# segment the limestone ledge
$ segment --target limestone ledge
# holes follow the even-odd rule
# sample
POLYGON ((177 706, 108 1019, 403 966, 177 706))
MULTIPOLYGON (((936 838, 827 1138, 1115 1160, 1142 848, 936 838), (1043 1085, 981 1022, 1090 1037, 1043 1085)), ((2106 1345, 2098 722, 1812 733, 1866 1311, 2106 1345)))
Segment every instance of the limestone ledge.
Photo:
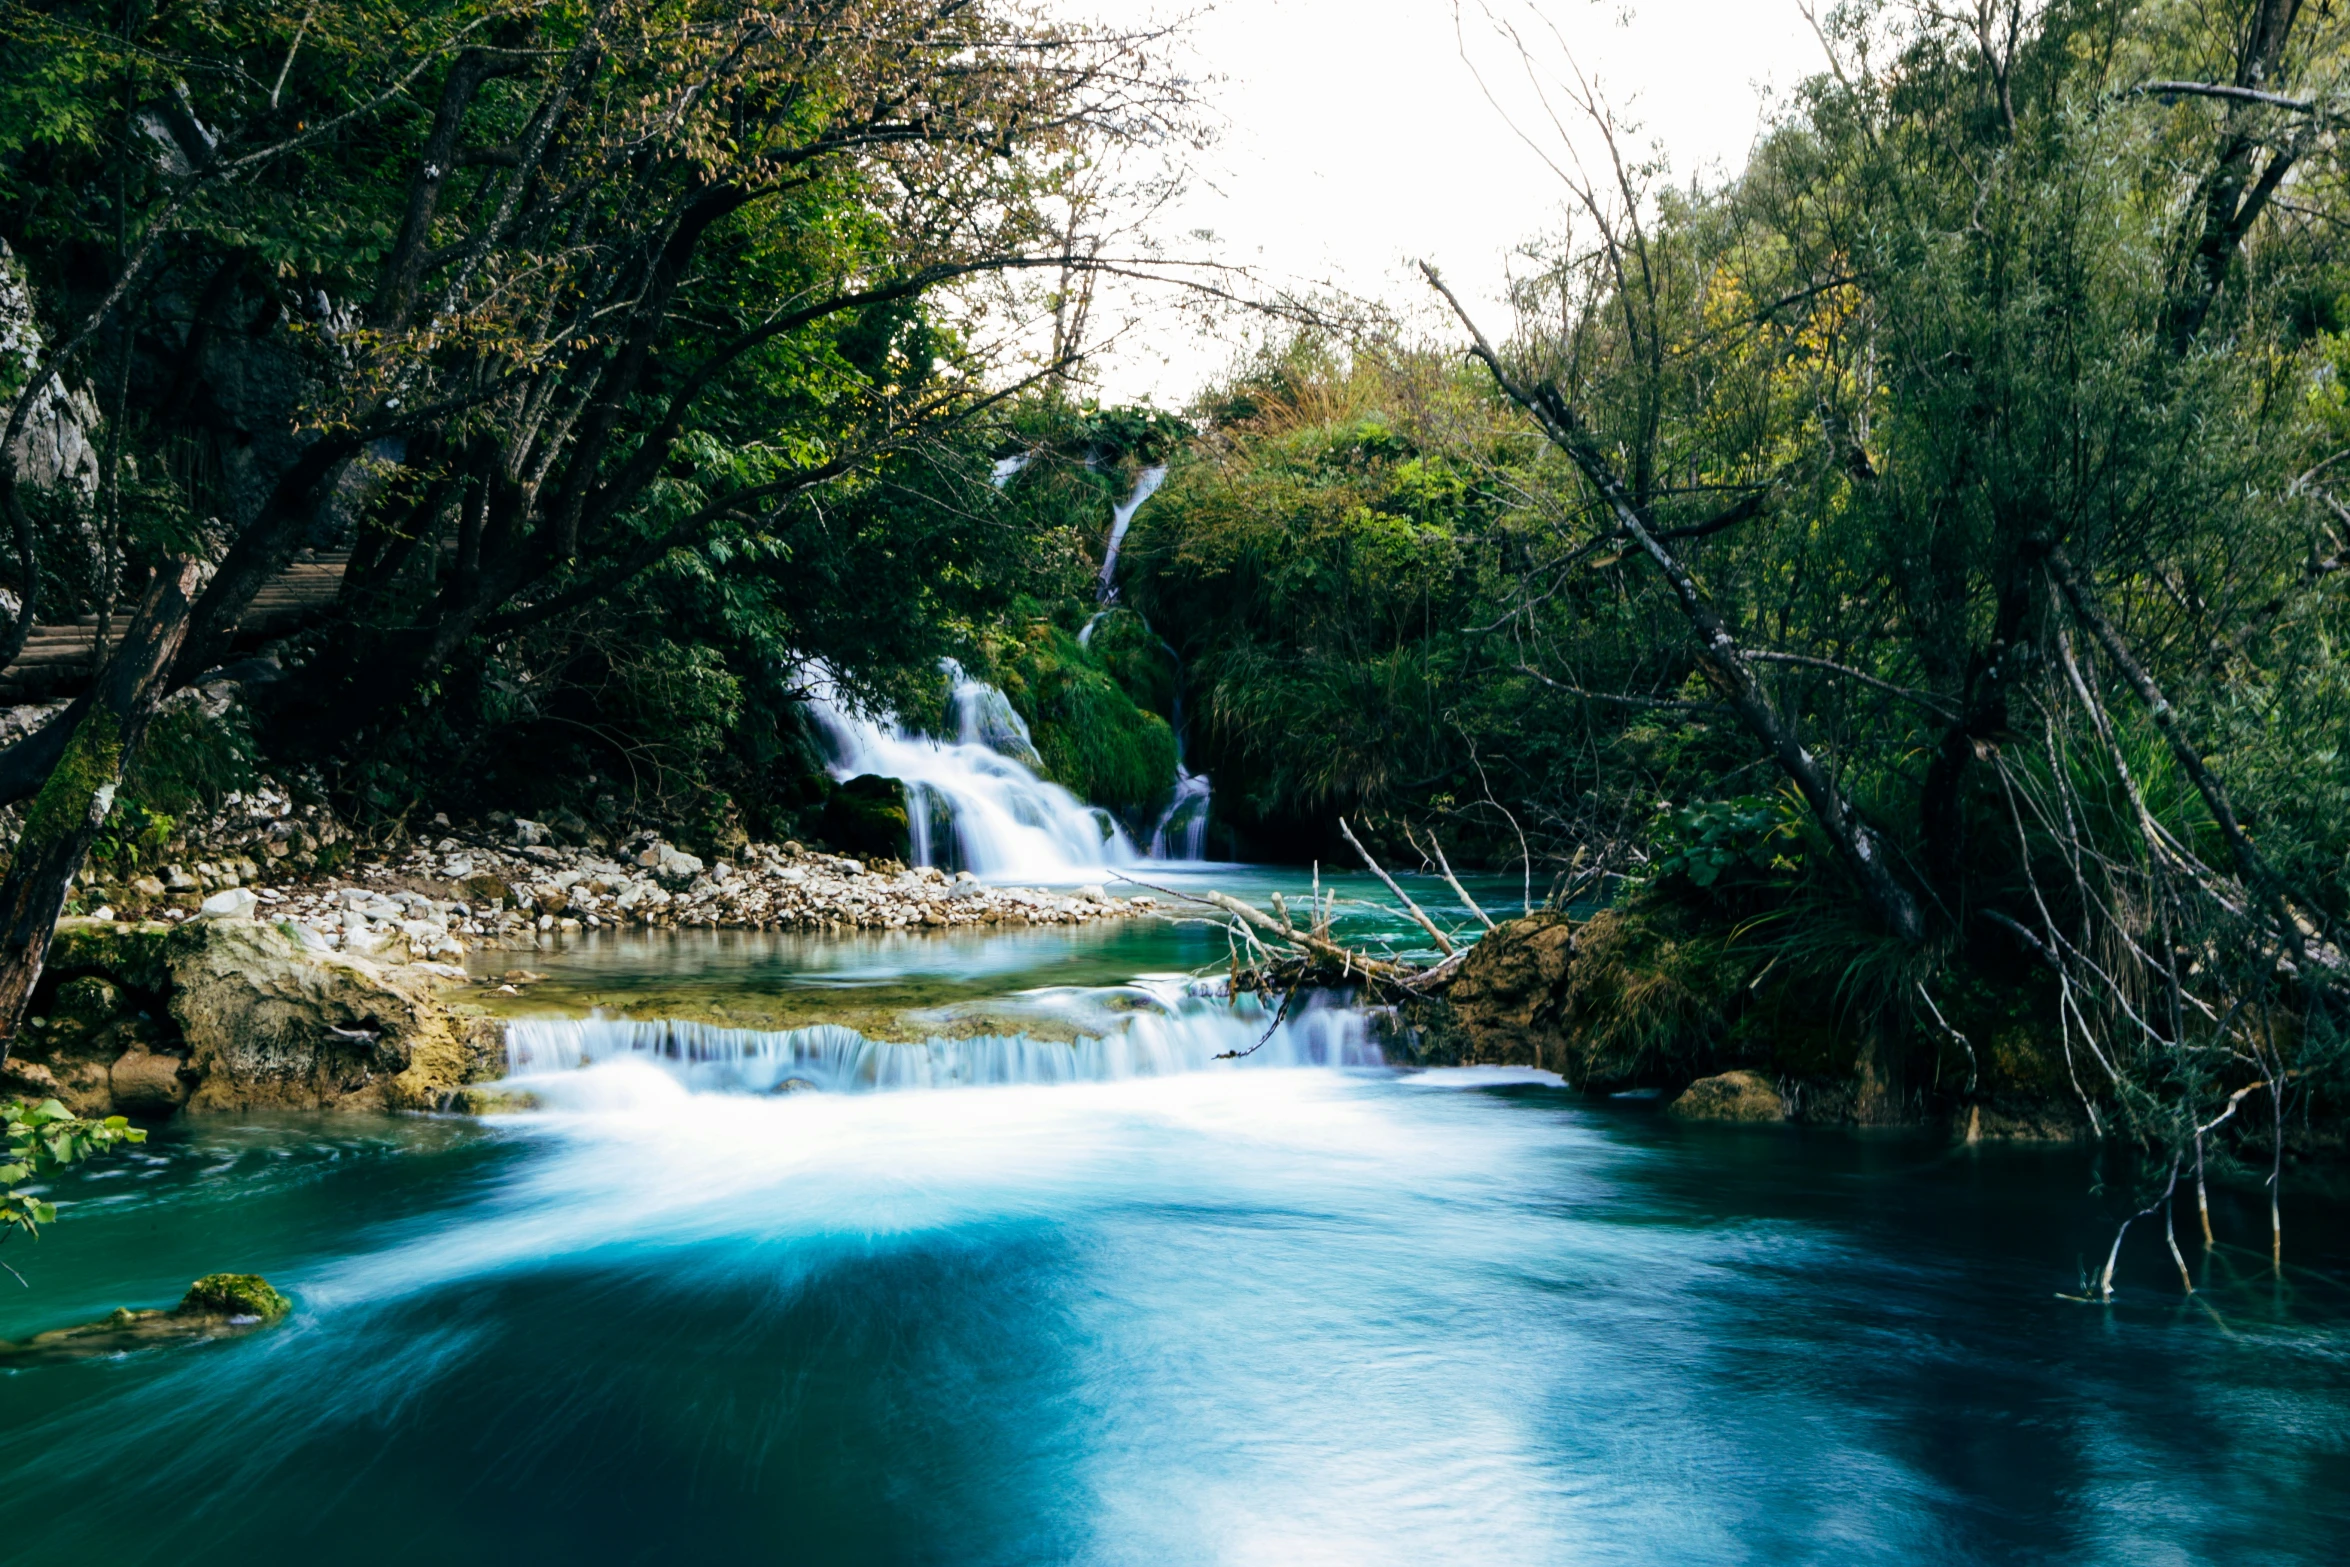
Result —
POLYGON ((435 963, 387 963, 332 950, 289 922, 214 915, 180 923, 61 920, 33 1014, 0 1073, 0 1096, 56 1097, 82 1115, 120 1113, 160 1119, 182 1109, 430 1110, 446 1107, 466 1084, 493 1079, 503 1070, 503 1032, 495 1019, 443 996, 466 981, 463 969, 435 963))

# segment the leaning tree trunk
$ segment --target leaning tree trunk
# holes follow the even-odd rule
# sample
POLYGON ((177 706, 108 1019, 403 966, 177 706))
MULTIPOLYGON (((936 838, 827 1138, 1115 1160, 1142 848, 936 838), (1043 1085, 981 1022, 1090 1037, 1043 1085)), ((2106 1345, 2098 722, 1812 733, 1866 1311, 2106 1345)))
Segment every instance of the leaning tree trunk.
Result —
POLYGON ((155 579, 111 660, 104 668, 47 779, 29 806, 4 883, 0 881, 0 1063, 5 1063, 42 973, 56 924, 73 881, 111 810, 120 781, 169 685, 169 673, 188 632, 190 607, 207 574, 200 561, 168 561, 155 579))

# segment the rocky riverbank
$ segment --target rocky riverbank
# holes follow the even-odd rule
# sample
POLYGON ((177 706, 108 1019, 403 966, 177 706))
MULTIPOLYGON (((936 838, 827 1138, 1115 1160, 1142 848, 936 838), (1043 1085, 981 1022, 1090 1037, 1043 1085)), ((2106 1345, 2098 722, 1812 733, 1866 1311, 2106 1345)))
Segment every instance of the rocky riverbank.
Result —
POLYGON ((502 1029, 495 1020, 461 1000, 466 973, 448 964, 383 962, 328 949, 321 938, 290 921, 263 922, 233 915, 207 915, 178 923, 69 919, 59 922, 48 967, 25 1027, 0 1070, 0 1095, 58 1099, 80 1115, 128 1114, 156 1120, 182 1110, 307 1109, 393 1111, 458 1107, 464 1086, 494 1079, 505 1069, 502 1029))
POLYGON ((969 874, 840 856, 802 846, 746 843, 707 861, 648 831, 614 841, 575 818, 554 823, 502 816, 468 829, 437 819, 420 838, 389 847, 360 843, 319 806, 298 804, 279 788, 266 787, 230 796, 217 816, 192 828, 149 868, 124 876, 96 864, 78 891, 78 908, 96 917, 185 921, 205 909, 292 923, 307 943, 371 960, 456 962, 475 948, 528 948, 566 933, 603 928, 898 929, 996 924, 1068 924, 1151 913, 1154 897, 1117 897, 1101 885, 1056 889, 991 885, 969 874))

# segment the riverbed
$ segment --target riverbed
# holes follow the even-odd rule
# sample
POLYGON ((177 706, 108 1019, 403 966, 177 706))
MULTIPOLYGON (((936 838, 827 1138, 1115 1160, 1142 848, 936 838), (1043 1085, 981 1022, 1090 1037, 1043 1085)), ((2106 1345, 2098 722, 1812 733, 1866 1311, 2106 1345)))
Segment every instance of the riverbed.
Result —
MULTIPOLYGON (((1048 1082, 815 1083, 789 1094, 657 1048, 572 1063, 535 1113, 486 1118, 214 1120, 167 1128, 142 1150, 61 1186, 61 1221, 35 1246, 10 1245, 0 1336, 171 1300, 199 1272, 261 1271, 297 1301, 285 1325, 230 1342, 0 1374, 0 1535, 7 1560, 445 1562, 1131 1563, 2337 1561, 2350 1531, 2350 1240, 2343 1207, 2303 1184, 2287 1188, 2287 1272, 2268 1273, 2261 1193, 2221 1191, 2222 1237, 2190 1302, 2155 1241, 2126 1254, 2115 1306, 2059 1300, 2108 1241, 2118 1196, 2094 1194, 2086 1154, 1805 1129, 1679 1126, 1640 1100, 1590 1102, 1529 1071, 1396 1071, 1332 1048, 1335 1020, 1288 1017, 1263 1051, 1048 1082)), ((521 1011, 691 1013, 736 1032, 913 1018, 953 1060, 969 1059, 968 1015, 1194 1017, 1181 977, 1214 967, 1221 935, 1157 923, 1080 931, 819 941, 744 933, 580 944, 541 953, 521 1011)), ((1222 1018, 1245 1047, 1271 1020, 1222 1018)))

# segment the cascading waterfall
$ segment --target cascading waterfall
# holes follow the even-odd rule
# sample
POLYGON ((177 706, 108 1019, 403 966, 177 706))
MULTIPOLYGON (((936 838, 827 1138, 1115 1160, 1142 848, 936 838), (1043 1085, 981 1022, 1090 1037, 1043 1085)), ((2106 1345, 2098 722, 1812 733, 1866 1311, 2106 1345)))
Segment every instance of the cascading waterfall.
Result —
POLYGON ((983 876, 1058 881, 1137 860, 1134 845, 1112 816, 1036 775, 1040 762, 1025 724, 1000 691, 972 678, 948 662, 956 738, 950 741, 910 731, 888 715, 875 719, 849 710, 834 698, 828 680, 819 679, 808 708, 833 753, 829 770, 837 780, 868 774, 898 779, 906 790, 911 851, 917 864, 966 869, 983 876))
MULTIPOLYGON (((1064 881, 1137 861, 1136 846, 1112 816, 1039 776, 1043 765, 1026 725, 1003 692, 970 677, 950 660, 946 662, 955 739, 945 740, 909 730, 889 714, 866 716, 840 703, 828 672, 814 665, 809 712, 828 742, 831 775, 839 780, 869 774, 899 780, 906 794, 910 851, 917 864, 970 870, 981 876, 1064 881)), ((1153 859, 1203 859, 1210 793, 1208 780, 1185 766, 1180 658, 1162 641, 1177 670, 1173 725, 1178 760, 1171 798, 1150 836, 1153 859)), ((1114 602, 1117 556, 1134 515, 1167 476, 1163 465, 1144 469, 1128 499, 1115 508, 1100 581, 1101 602, 1114 602)), ((1000 488, 1021 470, 1029 459, 1022 453, 997 462, 991 480, 1000 488)), ((1095 615, 1078 637, 1086 645, 1102 615, 1095 615)))
MULTIPOLYGON (((1176 749, 1176 771, 1171 798, 1153 828, 1147 853, 1155 860, 1199 861, 1205 859, 1206 833, 1212 802, 1212 787, 1208 776, 1194 773, 1187 767, 1185 723, 1182 710, 1183 670, 1180 654, 1163 639, 1157 639, 1173 665, 1173 709, 1170 718, 1176 749)), ((1104 558, 1097 601, 1105 605, 1116 603, 1115 575, 1120 549, 1134 515, 1159 487, 1168 472, 1162 465, 1144 469, 1127 501, 1116 508, 1104 558)), ((1104 609, 1091 616, 1078 635, 1079 645, 1089 647, 1094 630, 1109 611, 1104 609)))
POLYGON ((1112 526, 1105 549, 1097 596, 1101 603, 1114 602, 1116 597, 1115 574, 1121 548, 1134 515, 1164 481, 1168 470, 1162 465, 1154 465, 1142 471, 1128 499, 1114 508, 1112 526))
POLYGON ((1018 1034, 886 1044, 836 1024, 775 1031, 736 1029, 688 1021, 603 1018, 514 1020, 507 1025, 508 1086, 561 1093, 563 1075, 585 1066, 630 1062, 653 1066, 696 1092, 770 1093, 794 1084, 834 1093, 997 1085, 1100 1082, 1197 1072, 1225 1067, 1378 1067, 1385 1063, 1361 1010, 1340 1004, 1309 1004, 1267 1032, 1260 1007, 1205 998, 1166 999, 1139 990, 1127 999, 1134 1008, 1108 1032, 1065 1043, 1018 1034))

